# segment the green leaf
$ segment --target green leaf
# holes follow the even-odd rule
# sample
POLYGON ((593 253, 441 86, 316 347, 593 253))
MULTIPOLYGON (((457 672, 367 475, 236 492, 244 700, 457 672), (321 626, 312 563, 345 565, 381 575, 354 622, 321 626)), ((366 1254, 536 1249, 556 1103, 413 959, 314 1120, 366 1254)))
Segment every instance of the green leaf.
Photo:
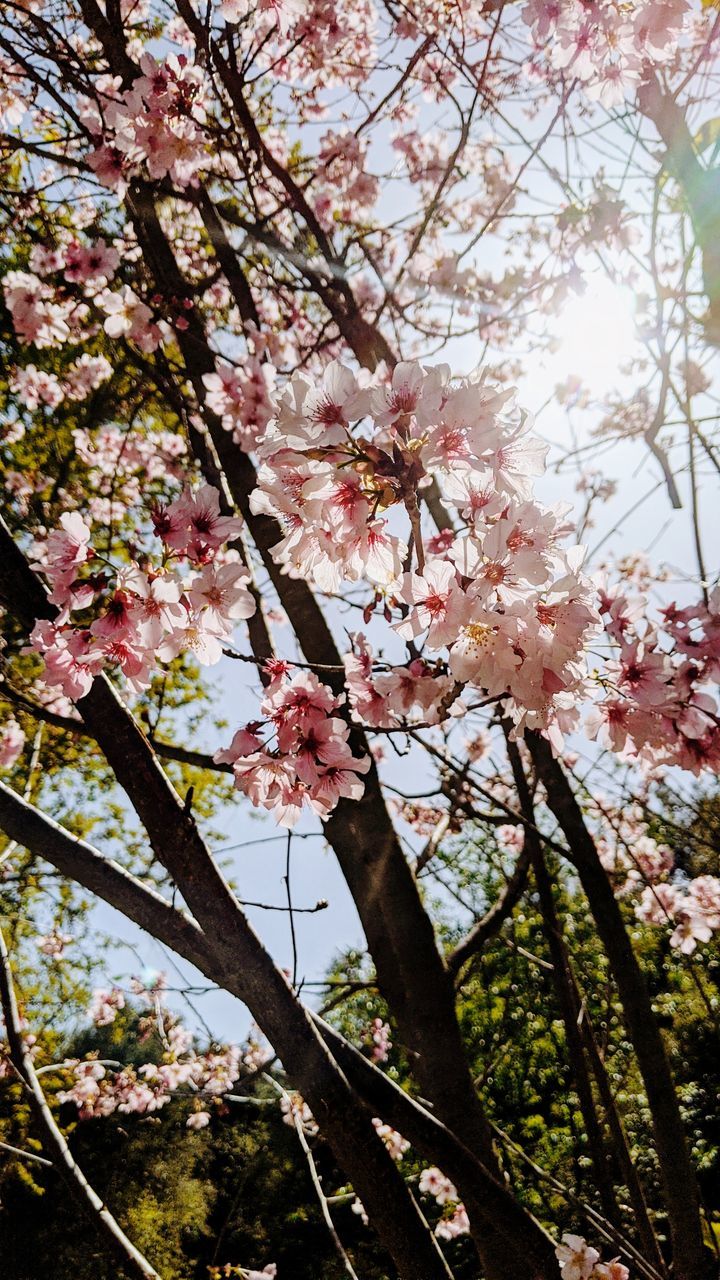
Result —
MULTIPOLYGON (((703 123, 693 139, 696 151, 700 153, 717 143, 720 139, 720 117, 715 117, 703 123)), ((720 7, 720 0, 714 0, 712 1, 720 7)))

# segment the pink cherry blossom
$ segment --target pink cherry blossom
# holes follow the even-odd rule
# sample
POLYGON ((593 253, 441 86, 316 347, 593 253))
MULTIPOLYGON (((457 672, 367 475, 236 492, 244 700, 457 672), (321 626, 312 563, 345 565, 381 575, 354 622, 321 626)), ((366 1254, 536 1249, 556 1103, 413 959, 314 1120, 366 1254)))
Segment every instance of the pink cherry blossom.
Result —
POLYGON ((115 1020, 117 1013, 125 1007, 125 1000, 122 991, 118 988, 113 988, 109 990, 99 988, 94 991, 89 1012, 92 1020, 97 1026, 109 1025, 115 1020))
POLYGON ((208 1126, 210 1122, 210 1113, 203 1110, 192 1112, 186 1122, 186 1127, 196 1131, 200 1130, 208 1126))
POLYGON ((132 594, 132 624, 139 627, 143 644, 149 648, 155 648, 161 644, 163 636, 183 623, 186 614, 180 602, 181 585, 172 574, 149 575, 136 566, 122 575, 121 580, 132 594))
POLYGON ((389 387, 379 387, 370 393, 370 405, 374 419, 381 426, 395 423, 398 419, 413 416, 419 428, 430 425, 442 402, 444 386, 448 379, 449 369, 446 365, 426 370, 412 362, 399 362, 393 371, 389 387))
POLYGON ((41 953, 53 959, 58 960, 63 958, 67 945, 73 941, 72 936, 53 929, 53 931, 46 935, 41 935, 36 938, 36 945, 41 953))
POLYGON ((0 730, 0 768, 7 769, 12 767, 21 755, 25 741, 25 733, 15 719, 11 715, 5 722, 0 730))
POLYGON ((140 300, 129 286, 125 285, 118 293, 106 289, 97 299, 107 317, 103 327, 108 336, 115 338, 124 336, 133 341, 144 351, 154 351, 158 345, 160 338, 160 330, 153 320, 153 314, 150 308, 140 300))
POLYGON ((283 670, 272 681, 261 707, 261 714, 276 734, 276 747, 270 748, 260 736, 261 720, 235 735, 230 749, 217 754, 216 758, 232 763, 236 787, 244 792, 254 805, 272 810, 278 823, 291 828, 299 819, 304 803, 323 818, 330 813, 340 798, 359 799, 364 790, 359 776, 370 768, 369 757, 355 757, 348 742, 350 730, 344 720, 332 714, 341 702, 313 673, 300 671, 289 680, 283 670))
POLYGON ((53 374, 37 368, 33 363, 15 371, 10 382, 10 389, 22 402, 29 411, 36 410, 41 403, 52 409, 57 408, 64 398, 63 388, 58 378, 53 374))
POLYGON ((560 1265, 562 1280, 588 1280, 593 1274, 593 1270, 600 1257, 598 1251, 588 1245, 583 1238, 572 1234, 564 1234, 561 1245, 556 1248, 556 1254, 560 1265))
POLYGON ((408 618, 397 626, 398 633, 407 638, 416 637, 426 631, 428 642, 433 648, 439 648, 455 639, 467 610, 465 597, 458 584, 456 570, 452 564, 443 560, 432 560, 425 564, 422 574, 406 575, 401 596, 411 607, 408 618))
POLYGON ((449 1241, 469 1232, 470 1226, 467 1212, 462 1204, 458 1204, 450 1216, 441 1219, 435 1228, 435 1235, 439 1238, 449 1241))
POLYGON ((168 508, 168 517, 171 527, 162 534, 168 545, 189 555, 191 559, 201 562, 225 542, 241 531, 243 523, 235 517, 220 515, 220 498, 218 492, 209 485, 203 485, 196 493, 186 489, 182 496, 168 508))
POLYGON ((450 1203, 455 1203, 458 1199, 456 1188, 437 1167, 430 1167, 422 1170, 419 1180, 419 1189, 422 1193, 431 1195, 440 1206, 450 1203))
POLYGON ((219 565, 212 563, 204 566, 187 591, 187 597, 194 610, 202 615, 203 623, 208 629, 217 631, 222 636, 232 631, 235 621, 248 618, 255 612, 255 602, 247 587, 249 572, 241 566, 231 563, 219 565))
POLYGON ((55 603, 64 603, 69 587, 75 578, 80 567, 85 564, 92 554, 90 545, 91 529, 77 512, 61 514, 60 521, 61 529, 51 531, 44 549, 45 557, 41 566, 45 571, 53 586, 53 593, 51 597, 55 603))
POLYGON ((374 1018, 363 1033, 363 1043, 369 1047, 372 1060, 376 1063, 385 1063, 388 1059, 389 1051, 392 1047, 391 1033, 389 1025, 380 1018, 374 1018))

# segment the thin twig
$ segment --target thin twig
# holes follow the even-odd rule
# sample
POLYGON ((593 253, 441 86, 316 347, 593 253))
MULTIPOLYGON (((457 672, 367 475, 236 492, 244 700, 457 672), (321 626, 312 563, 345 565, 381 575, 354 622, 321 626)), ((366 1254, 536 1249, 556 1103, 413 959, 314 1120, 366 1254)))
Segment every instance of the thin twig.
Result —
POLYGON ((290 878, 291 864, 292 831, 288 829, 286 848, 286 869, 284 879, 287 897, 287 910, 289 914, 293 961, 292 974, 292 984, 293 990, 297 990, 297 973, 298 961, 297 944, 294 920, 294 913, 291 892, 291 882, 290 878))
MULTIPOLYGON (((322 1186, 313 1155, 304 1132, 300 1115, 291 1110, 298 1139, 306 1158, 310 1174, 318 1199, 324 1220, 347 1275, 353 1280, 359 1279, 341 1241, 333 1222, 327 1198, 322 1186)), ((289 1096, 283 1088, 273 1077, 265 1075, 265 1079, 269 1081, 280 1094, 290 1102, 289 1096)))
POLYGON ((25 1049, 9 957, 3 933, 0 928, 0 995, 10 1051, 10 1059, 19 1080, 26 1092, 47 1149, 52 1155, 52 1162, 90 1213, 98 1228, 105 1236, 130 1273, 144 1280, 161 1280, 158 1273, 125 1234, 101 1198, 95 1191, 74 1159, 68 1145, 51 1112, 38 1078, 30 1055, 25 1049))
POLYGON ((4 1141, 0 1141, 0 1148, 22 1158, 35 1162, 47 1167, 53 1168, 53 1162, 32 1152, 16 1147, 4 1141))

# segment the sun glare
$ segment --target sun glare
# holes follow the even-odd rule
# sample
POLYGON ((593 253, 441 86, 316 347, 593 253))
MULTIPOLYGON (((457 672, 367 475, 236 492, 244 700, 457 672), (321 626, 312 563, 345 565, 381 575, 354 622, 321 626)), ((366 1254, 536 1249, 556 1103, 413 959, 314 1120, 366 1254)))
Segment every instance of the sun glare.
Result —
POLYGON ((546 367, 558 383, 573 375, 579 378, 592 395, 599 396, 621 382, 623 368, 631 356, 637 342, 634 295, 629 288, 614 284, 604 277, 590 281, 585 293, 568 301, 555 324, 557 343, 546 367))

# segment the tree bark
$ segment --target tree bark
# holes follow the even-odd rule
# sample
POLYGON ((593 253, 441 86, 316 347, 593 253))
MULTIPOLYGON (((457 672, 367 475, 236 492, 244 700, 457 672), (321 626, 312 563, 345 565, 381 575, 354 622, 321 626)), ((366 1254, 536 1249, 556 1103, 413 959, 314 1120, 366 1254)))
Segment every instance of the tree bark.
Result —
POLYGON ((548 742, 537 733, 527 734, 528 746, 551 809, 568 843, 568 856, 577 871, 607 955, 621 999, 625 1019, 641 1073, 653 1121, 656 1148, 672 1240, 674 1273, 681 1280, 712 1280, 716 1270, 703 1242, 699 1192, 665 1046, 652 1009, 651 998, 611 885, 571 787, 548 742))

